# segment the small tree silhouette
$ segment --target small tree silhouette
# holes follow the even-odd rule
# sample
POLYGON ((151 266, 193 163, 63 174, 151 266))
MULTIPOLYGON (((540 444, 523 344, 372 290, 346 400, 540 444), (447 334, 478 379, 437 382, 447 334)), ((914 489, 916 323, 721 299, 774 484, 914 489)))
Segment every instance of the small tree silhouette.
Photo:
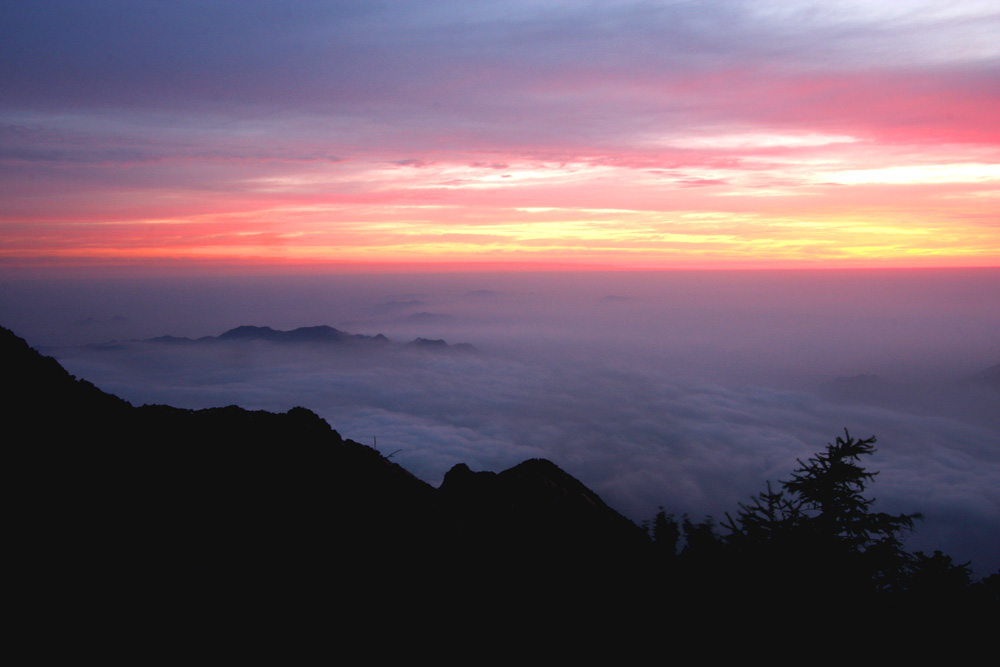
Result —
POLYGON ((679 525, 673 514, 667 514, 661 506, 653 521, 644 523, 645 527, 661 557, 671 560, 676 557, 681 534, 679 525))
POLYGON ((804 463, 799 459, 800 468, 793 472, 792 479, 783 483, 783 487, 798 499, 800 508, 809 518, 817 532, 841 541, 851 549, 864 550, 888 540, 896 539, 903 530, 911 529, 916 515, 891 515, 884 513, 871 513, 869 509, 875 499, 863 496, 866 485, 879 473, 866 471, 860 464, 861 457, 873 454, 876 438, 854 439, 845 428, 845 438, 837 437, 835 444, 828 444, 825 452, 804 463))
POLYGON ((902 585, 912 556, 903 550, 901 537, 919 515, 894 515, 870 510, 875 499, 864 496, 864 490, 878 473, 865 470, 861 463, 862 457, 873 454, 876 438, 854 439, 845 428, 844 437, 839 437, 821 453, 800 464, 788 481, 781 482, 781 490, 775 491, 770 484, 748 504, 742 504, 735 518, 727 514, 722 526, 727 530, 726 543, 736 553, 749 559, 749 563, 774 575, 800 580, 807 575, 813 585, 823 588, 873 592, 895 589, 902 585))

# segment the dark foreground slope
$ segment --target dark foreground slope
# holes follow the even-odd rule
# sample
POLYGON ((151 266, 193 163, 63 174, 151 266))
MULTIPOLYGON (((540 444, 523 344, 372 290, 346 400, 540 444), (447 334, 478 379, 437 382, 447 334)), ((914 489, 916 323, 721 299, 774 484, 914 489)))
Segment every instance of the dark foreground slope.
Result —
POLYGON ((269 632, 275 628, 312 628, 320 637, 352 638, 357 630, 407 634, 474 633, 490 646, 560 633, 585 647, 604 638, 665 632, 680 640, 714 631, 766 627, 779 618, 782 628, 858 618, 902 621, 958 619, 967 625, 997 617, 996 583, 969 587, 965 570, 944 557, 918 558, 884 543, 906 566, 892 570, 908 577, 892 595, 879 593, 861 563, 879 552, 837 551, 840 538, 823 541, 815 531, 826 515, 765 522, 761 540, 741 530, 720 537, 711 524, 658 516, 652 542, 645 532, 604 504, 597 495, 549 461, 533 459, 498 474, 456 465, 436 490, 369 447, 343 438, 318 416, 302 407, 280 414, 230 407, 193 411, 164 406, 134 406, 72 376, 7 330, 0 329, 0 349, 7 395, 2 415, 8 466, 8 570, 18 621, 50 640, 136 637, 147 644, 210 633, 269 632))
POLYGON ((164 406, 134 406, 74 377, 4 328, 0 340, 8 398, 4 406, 5 440, 17 463, 14 508, 17 570, 29 596, 23 601, 30 612, 86 617, 109 612, 117 622, 149 615, 161 618, 232 618, 284 609, 321 613, 330 605, 375 615, 421 609, 434 598, 461 616, 468 608, 494 612, 530 599, 545 600, 546 610, 570 610, 636 590, 628 572, 648 552, 649 541, 643 531, 605 505, 595 494, 549 461, 531 460, 503 473, 474 473, 462 464, 451 471, 440 489, 434 489, 369 447, 344 439, 317 415, 300 407, 281 414, 230 407, 193 411, 164 406))

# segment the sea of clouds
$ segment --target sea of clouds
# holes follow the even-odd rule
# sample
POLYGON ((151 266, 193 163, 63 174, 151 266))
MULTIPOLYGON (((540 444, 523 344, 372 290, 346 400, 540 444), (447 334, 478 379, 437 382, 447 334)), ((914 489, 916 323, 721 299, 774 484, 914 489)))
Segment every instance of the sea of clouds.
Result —
POLYGON ((1000 392, 977 377, 1000 360, 1000 270, 862 271, 435 274, 271 276, 109 280, 10 279, 0 282, 0 323, 59 360, 70 372, 136 404, 163 403, 190 408, 229 405, 283 411, 300 404, 325 417, 343 436, 371 445, 433 485, 459 461, 478 469, 500 470, 532 457, 548 458, 598 492, 609 504, 639 523, 662 507, 673 513, 720 520, 770 481, 780 480, 848 428, 855 437, 878 436, 878 452, 865 465, 880 472, 870 490, 881 510, 925 515, 906 545, 913 549, 941 549, 986 575, 1000 567, 1000 392), (322 324, 361 334, 383 333, 399 344, 368 349, 263 343, 171 345, 141 341, 155 336, 214 336, 242 324, 287 329, 322 324), (473 344, 477 351, 420 349, 402 344, 419 337, 473 344))

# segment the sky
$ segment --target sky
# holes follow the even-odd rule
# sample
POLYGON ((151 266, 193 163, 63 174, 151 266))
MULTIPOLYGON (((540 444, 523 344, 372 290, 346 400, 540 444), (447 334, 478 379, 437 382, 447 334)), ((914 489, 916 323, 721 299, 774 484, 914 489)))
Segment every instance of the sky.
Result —
POLYGON ((1000 253, 1000 9, 994 1, 797 2, 793 0, 619 1, 263 1, 5 0, 0 9, 0 270, 88 270, 110 266, 124 276, 159 271, 318 269, 335 272, 377 270, 674 269, 998 266, 1000 253))

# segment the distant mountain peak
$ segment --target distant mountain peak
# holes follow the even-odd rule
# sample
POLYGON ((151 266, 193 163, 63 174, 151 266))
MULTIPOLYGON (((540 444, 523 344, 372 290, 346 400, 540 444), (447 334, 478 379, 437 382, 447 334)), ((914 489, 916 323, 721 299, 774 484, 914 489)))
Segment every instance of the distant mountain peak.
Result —
MULTIPOLYGON (((337 341, 347 338, 356 337, 329 326, 323 325, 296 328, 288 331, 276 330, 266 326, 261 327, 257 326, 243 325, 224 332, 218 338, 224 340, 244 339, 259 340, 266 340, 274 342, 322 342, 337 341)), ((366 335, 361 338, 371 338, 366 335)))
POLYGON ((242 338, 264 336, 268 335, 274 332, 272 328, 266 326, 262 327, 247 325, 241 325, 225 332, 218 337, 224 339, 242 338))
POLYGON ((448 345, 443 339, 427 339, 419 337, 414 340, 410 343, 413 345, 429 347, 444 347, 448 345))

